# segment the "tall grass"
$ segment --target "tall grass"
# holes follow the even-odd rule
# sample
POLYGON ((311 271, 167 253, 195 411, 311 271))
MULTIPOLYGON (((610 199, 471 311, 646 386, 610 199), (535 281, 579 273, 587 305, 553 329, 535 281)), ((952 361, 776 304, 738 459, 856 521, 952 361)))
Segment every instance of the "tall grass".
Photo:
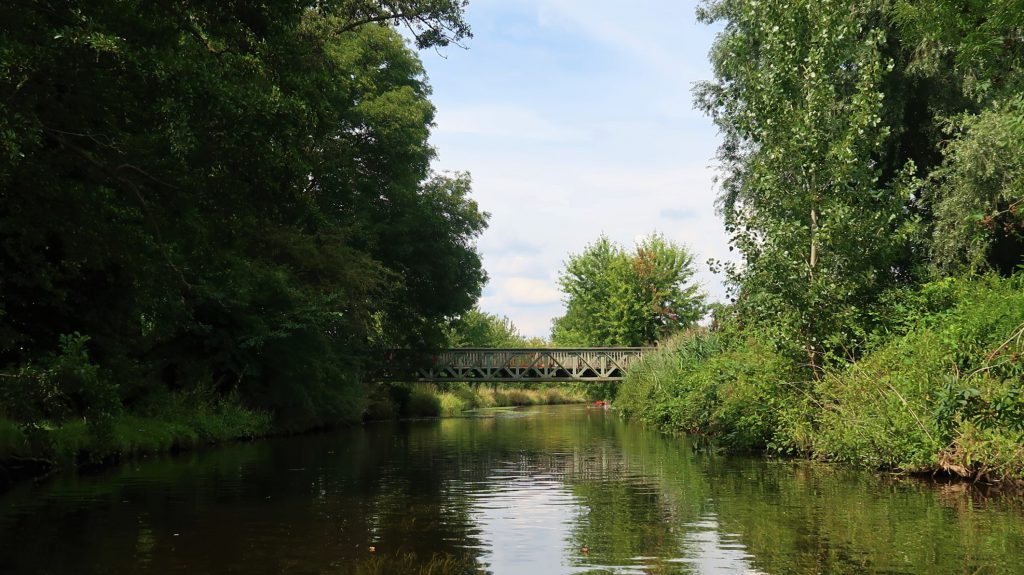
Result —
POLYGON ((451 417, 468 410, 496 407, 581 403, 587 400, 585 394, 576 390, 559 387, 538 388, 534 389, 501 387, 495 388, 457 384, 444 391, 432 384, 419 383, 415 384, 400 384, 384 387, 376 393, 370 404, 375 409, 367 412, 366 419, 385 419, 397 414, 407 417, 451 417), (389 401, 395 403, 390 407, 382 407, 389 401))
POLYGON ((122 413, 111 416, 100 432, 84 418, 75 418, 62 421, 43 420, 19 423, 0 417, 0 460, 16 455, 50 458, 69 466, 141 454, 162 452, 237 439, 249 439, 271 433, 274 429, 270 413, 244 408, 233 398, 198 398, 194 395, 170 394, 146 408, 142 414, 122 413))
POLYGON ((669 341, 630 370, 618 394, 617 405, 623 414, 668 431, 697 433, 717 438, 723 445, 794 453, 866 467, 912 472, 943 471, 962 476, 1024 480, 1024 273, 1009 279, 994 277, 943 280, 902 296, 888 322, 895 328, 886 336, 877 337, 872 348, 858 362, 833 361, 816 380, 751 327, 726 333, 690 332, 669 341))
POLYGON ((906 333, 887 342, 856 364, 830 370, 816 387, 817 409, 809 417, 814 423, 813 452, 824 458, 864 465, 910 471, 941 470, 964 476, 1024 479, 1024 274, 1013 279, 947 280, 928 287, 955 303, 947 309, 922 315, 906 333))

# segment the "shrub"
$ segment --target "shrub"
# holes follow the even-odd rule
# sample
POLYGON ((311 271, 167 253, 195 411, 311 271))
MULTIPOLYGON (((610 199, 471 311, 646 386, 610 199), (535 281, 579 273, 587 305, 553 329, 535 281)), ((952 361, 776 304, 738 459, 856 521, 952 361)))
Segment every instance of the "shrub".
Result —
POLYGON ((952 305, 921 314, 908 332, 879 347, 854 366, 830 369, 817 387, 820 408, 816 415, 814 450, 822 458, 911 471, 941 469, 962 475, 989 474, 1024 478, 1024 450, 1019 450, 1024 430, 1024 389, 1024 274, 1008 279, 992 277, 943 281, 921 290, 951 294, 952 305))
POLYGON ((403 406, 402 415, 408 417, 436 417, 440 415, 441 411, 441 404, 435 387, 428 384, 416 384, 411 387, 406 404, 403 406))
POLYGON ((392 419, 398 417, 400 410, 400 406, 392 392, 394 386, 388 384, 384 384, 375 387, 368 398, 367 405, 362 415, 363 421, 368 421, 392 419))
POLYGON ((0 461, 11 456, 24 454, 27 450, 27 444, 25 436, 20 426, 16 422, 0 417, 0 461))
POLYGON ((472 408, 472 404, 466 401, 460 394, 451 392, 445 392, 438 395, 439 403, 439 415, 448 417, 456 415, 467 409, 472 408))
POLYGON ((623 414, 667 431, 697 433, 718 438, 720 442, 736 448, 751 449, 770 447, 777 450, 791 450, 792 442, 781 434, 786 406, 800 387, 792 384, 794 374, 789 361, 771 347, 752 336, 741 337, 735 333, 729 341, 724 334, 697 330, 683 334, 666 342, 655 352, 646 356, 640 364, 631 368, 619 391, 616 405, 623 414))

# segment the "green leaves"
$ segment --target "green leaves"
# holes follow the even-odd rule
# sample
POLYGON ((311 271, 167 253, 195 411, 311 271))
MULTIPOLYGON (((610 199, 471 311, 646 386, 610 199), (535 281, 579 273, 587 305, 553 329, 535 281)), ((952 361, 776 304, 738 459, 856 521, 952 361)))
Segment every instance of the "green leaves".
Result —
POLYGON ((652 234, 640 242, 633 252, 629 252, 602 236, 578 255, 572 255, 558 281, 567 298, 567 315, 555 320, 552 340, 562 345, 638 346, 651 344, 664 337, 693 325, 705 313, 704 295, 693 281, 693 256, 686 249, 657 234, 652 234))
POLYGON ((893 233, 903 219, 903 198, 881 181, 876 158, 884 152, 890 129, 882 121, 885 100, 882 87, 892 63, 881 52, 887 36, 879 23, 881 5, 871 1, 844 3, 786 0, 765 2, 727 1, 705 3, 702 14, 708 21, 724 21, 725 27, 711 52, 717 80, 699 86, 697 104, 713 117, 726 138, 718 156, 726 173, 719 202, 733 244, 743 255, 746 263, 730 277, 747 320, 769 325, 782 341, 802 347, 812 366, 817 364, 824 343, 856 317, 856 308, 874 296, 889 276, 900 235, 893 233))
POLYGON ((447 345, 453 347, 512 348, 519 347, 527 347, 527 342, 510 319, 504 316, 498 316, 484 312, 478 308, 474 308, 462 314, 452 322, 448 330, 447 345))
POLYGON ((428 141, 434 113, 422 64, 391 25, 407 24, 419 34, 421 46, 440 46, 469 36, 460 0, 342 1, 311 4, 273 0, 256 5, 200 2, 156 3, 91 0, 60 4, 4 4, 0 9, 5 34, 0 41, 0 303, 0 365, 13 368, 45 356, 57 347, 60 334, 75 331, 91 336, 90 350, 98 365, 116 367, 124 402, 138 402, 163 390, 210 384, 225 392, 236 386, 247 401, 286 412, 295 428, 358 416, 361 374, 371 340, 392 346, 438 341, 446 320, 472 307, 485 278, 474 242, 487 221, 472 199, 468 175, 435 176, 428 169, 435 153, 428 141))

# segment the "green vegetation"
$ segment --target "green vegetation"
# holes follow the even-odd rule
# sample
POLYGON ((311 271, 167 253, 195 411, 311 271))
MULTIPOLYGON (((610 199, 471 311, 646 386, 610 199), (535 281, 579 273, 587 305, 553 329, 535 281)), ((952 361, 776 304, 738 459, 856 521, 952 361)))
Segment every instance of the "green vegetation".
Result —
POLYGON ((296 431, 359 420, 368 403, 364 378, 385 347, 429 349, 444 345, 444 324, 473 306, 485 279, 474 242, 488 220, 471 198, 469 175, 431 173, 435 152, 427 141, 435 114, 422 64, 393 25, 411 29, 418 48, 440 47, 470 36, 460 0, 233 3, 118 3, 90 0, 72 3, 4 3, 0 11, 0 254, 0 414, 5 451, 19 444, 18 427, 36 455, 88 451, 95 457, 278 431, 296 431))
POLYGON ((525 338, 511 320, 507 317, 490 314, 475 307, 465 313, 460 315, 447 327, 447 346, 452 348, 469 347, 492 348, 536 347, 544 347, 545 341, 525 338))
POLYGON ((504 407, 580 403, 588 400, 583 392, 558 386, 530 388, 513 388, 502 385, 491 388, 466 383, 448 384, 443 390, 438 385, 420 383, 416 384, 387 384, 380 386, 371 399, 373 408, 367 412, 367 419, 385 419, 395 417, 450 417, 472 410, 504 407))
POLYGON ((740 265, 715 264, 727 274, 733 301, 715 309, 711 329, 692 331, 662 343, 660 351, 630 373, 617 398, 622 412, 665 429, 710 435, 729 447, 799 454, 868 467, 912 472, 941 471, 972 478, 1024 480, 1024 271, 1024 108, 1021 104, 1024 14, 1016 3, 982 2, 967 5, 949 0, 835 3, 801 0, 768 3, 718 0, 705 2, 698 13, 707 22, 724 24, 711 55, 717 78, 698 89, 698 101, 726 135, 719 157, 725 173, 720 206, 732 244, 744 258, 740 265))
POLYGON ((629 252, 602 236, 578 255, 571 255, 558 281, 566 297, 566 314, 554 320, 552 339, 556 345, 577 346, 643 346, 693 325, 704 313, 703 294, 693 281, 693 255, 684 247, 674 243, 657 234, 652 234, 637 244, 633 252, 629 252))
POLYGON ((711 332, 697 331, 675 338, 628 375, 616 401, 624 414, 665 429, 707 434, 729 447, 805 454, 824 459, 877 468, 911 471, 943 470, 962 475, 1024 478, 1024 399, 1021 386, 1024 373, 1024 275, 1009 279, 947 280, 928 285, 902 302, 911 318, 901 332, 878 342, 859 362, 827 364, 820 379, 809 382, 800 378, 807 372, 745 330, 731 326, 711 332))
POLYGON ((410 552, 393 555, 374 555, 357 563, 353 571, 347 568, 339 573, 346 573, 351 572, 357 575, 459 575, 472 572, 479 569, 477 561, 471 558, 459 558, 449 555, 434 555, 428 560, 421 559, 414 553, 410 552))

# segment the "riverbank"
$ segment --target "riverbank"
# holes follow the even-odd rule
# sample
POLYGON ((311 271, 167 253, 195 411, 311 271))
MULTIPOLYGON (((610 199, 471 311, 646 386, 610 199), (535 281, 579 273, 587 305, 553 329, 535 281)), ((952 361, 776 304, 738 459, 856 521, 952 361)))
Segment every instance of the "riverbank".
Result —
MULTIPOLYGON (((322 427, 298 430, 281 428, 270 413, 245 407, 234 397, 220 398, 213 395, 170 395, 156 407, 151 407, 146 414, 118 413, 97 424, 80 418, 61 422, 37 421, 26 425, 0 416, 0 490, 17 481, 43 476, 61 470, 105 466, 125 459, 144 455, 188 450, 203 446, 282 435, 316 431, 322 427)), ((450 384, 444 391, 431 384, 384 384, 375 387, 363 415, 364 422, 402 418, 453 417, 470 410, 483 408, 582 403, 587 401, 585 394, 576 390, 559 387, 536 388, 487 388, 465 384, 450 384)))
POLYGON ((119 413, 95 422, 80 418, 57 422, 42 420, 22 424, 0 416, 0 490, 16 481, 47 475, 60 470, 104 466, 134 456, 192 449, 201 446, 264 437, 278 433, 270 413, 244 407, 234 398, 198 400, 194 397, 172 395, 162 402, 159 409, 151 409, 146 413, 119 413))
POLYGON ((1024 274, 1009 278, 949 279, 929 284, 893 300, 885 311, 885 329, 870 335, 864 354, 852 360, 830 357, 817 378, 763 332, 734 323, 712 330, 694 331, 670 341, 629 373, 615 401, 623 414, 666 431, 705 435, 734 450, 760 450, 901 473, 939 473, 976 480, 1022 483, 1024 473, 1024 274))
POLYGON ((390 419, 397 417, 449 417, 456 416, 465 411, 482 408, 580 403, 588 402, 586 394, 576 389, 559 386, 532 388, 494 388, 464 383, 447 384, 443 389, 433 384, 418 383, 414 384, 385 384, 378 387, 371 396, 364 418, 368 420, 390 419))

